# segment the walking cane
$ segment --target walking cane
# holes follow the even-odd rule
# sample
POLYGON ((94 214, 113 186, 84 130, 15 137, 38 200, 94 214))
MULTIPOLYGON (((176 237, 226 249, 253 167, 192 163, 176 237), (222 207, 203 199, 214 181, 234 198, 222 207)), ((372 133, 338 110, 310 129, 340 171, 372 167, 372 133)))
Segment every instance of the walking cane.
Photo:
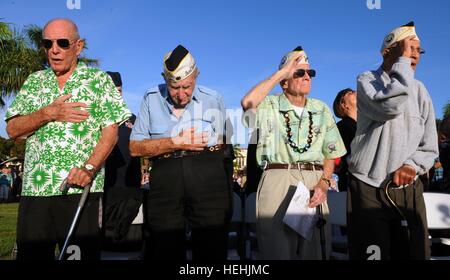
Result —
POLYGON ((320 204, 316 207, 318 214, 318 220, 316 225, 319 229, 320 233, 320 242, 321 248, 322 260, 326 260, 326 248, 325 233, 324 229, 326 222, 326 221, 323 216, 322 205, 320 204))
POLYGON ((403 212, 392 199, 389 194, 389 189, 393 183, 391 179, 384 187, 384 192, 388 201, 391 206, 395 208, 400 217, 400 223, 401 229, 405 230, 404 231, 405 239, 407 247, 410 248, 411 246, 411 242, 410 229, 408 225, 408 221, 405 214, 403 212))
POLYGON ((0 165, 2 165, 6 163, 17 159, 17 157, 14 157, 10 158, 0 163, 0 165))
MULTIPOLYGON (((92 183, 91 183, 84 187, 82 195, 78 204, 78 206, 74 217, 68 233, 66 238, 62 249, 59 256, 58 260, 63 260, 64 257, 67 249, 67 247, 70 241, 79 218, 79 216, 83 208, 91 187, 92 183)), ((60 189, 65 195, 70 187, 70 186, 71 185, 67 184, 67 177, 62 183, 60 187, 60 189)))

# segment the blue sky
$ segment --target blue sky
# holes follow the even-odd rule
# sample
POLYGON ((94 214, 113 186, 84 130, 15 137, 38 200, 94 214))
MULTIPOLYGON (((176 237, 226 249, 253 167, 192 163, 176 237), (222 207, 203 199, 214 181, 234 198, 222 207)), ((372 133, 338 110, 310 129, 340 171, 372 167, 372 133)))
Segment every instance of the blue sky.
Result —
MULTIPOLYGON (((428 52, 422 57, 416 77, 424 82, 432 97, 437 117, 442 117, 442 107, 450 98, 447 81, 450 76, 450 55, 448 49, 450 42, 450 26, 448 22, 450 1, 446 0, 380 0, 382 9, 368 9, 366 0, 341 0, 337 1, 323 0, 309 1, 299 0, 229 0, 155 1, 131 0, 127 1, 111 0, 106 1, 80 0, 81 9, 68 9, 66 0, 29 1, 21 0, 0 0, 0 18, 18 28, 31 24, 42 26, 53 17, 69 17, 78 24, 81 36, 87 40, 89 48, 84 55, 100 59, 100 69, 121 72, 124 85, 124 97, 131 110, 136 113, 146 89, 162 82, 161 72, 163 55, 181 43, 193 53, 201 72, 198 82, 220 92, 224 97, 227 108, 239 108, 240 99, 253 86, 274 72, 282 56, 298 45, 302 45, 310 57, 311 66, 318 71, 310 96, 322 100, 331 105, 337 92, 346 87, 355 87, 357 74, 367 70, 376 69, 381 61, 379 49, 384 36, 395 27, 414 20, 424 49, 428 52)), ((5 122, 0 123, 0 135, 5 136, 5 122)))

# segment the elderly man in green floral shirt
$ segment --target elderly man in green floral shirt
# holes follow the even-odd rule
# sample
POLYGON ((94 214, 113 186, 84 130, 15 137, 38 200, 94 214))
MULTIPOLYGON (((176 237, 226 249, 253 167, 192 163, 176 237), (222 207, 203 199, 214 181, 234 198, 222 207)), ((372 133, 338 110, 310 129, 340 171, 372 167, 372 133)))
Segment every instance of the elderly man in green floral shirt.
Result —
MULTIPOLYGON (((309 190, 313 190, 314 194, 308 204, 302 205, 309 211, 321 204, 324 214, 328 213, 326 202, 327 189, 333 184, 331 178, 334 167, 334 159, 340 157, 346 153, 344 145, 330 110, 323 102, 307 97, 311 88, 311 80, 317 72, 310 68, 307 55, 301 47, 297 48, 283 57, 278 71, 249 91, 242 101, 242 107, 246 112, 244 116, 256 113, 256 123, 248 124, 259 129, 259 137, 257 145, 257 162, 264 170, 258 187, 257 198, 257 235, 260 255, 261 259, 322 259, 319 230, 313 224, 309 231, 292 227, 292 224, 286 223, 286 213, 295 191, 302 187, 306 190, 307 196, 305 202, 309 197, 309 190), (283 90, 283 94, 275 95, 268 95, 271 89, 279 83, 283 90)), ((330 238, 326 238, 327 242, 328 254, 330 246, 330 238)), ((329 226, 326 224, 326 233, 330 234, 329 226)))
POLYGON ((117 141, 118 124, 128 119, 131 115, 109 76, 98 69, 90 68, 78 61, 84 42, 79 36, 77 27, 72 21, 65 19, 54 19, 47 23, 43 32, 43 42, 50 68, 31 74, 27 79, 6 114, 7 132, 11 138, 26 138, 26 147, 22 196, 19 211, 17 236, 18 252, 18 259, 54 259, 56 243, 61 248, 77 206, 83 187, 92 183, 91 193, 83 211, 73 239, 72 251, 68 252, 71 259, 99 259, 99 246, 100 198, 103 190, 104 176, 103 164, 117 141), (65 177, 68 183, 78 187, 69 189, 67 196, 58 189, 65 177))

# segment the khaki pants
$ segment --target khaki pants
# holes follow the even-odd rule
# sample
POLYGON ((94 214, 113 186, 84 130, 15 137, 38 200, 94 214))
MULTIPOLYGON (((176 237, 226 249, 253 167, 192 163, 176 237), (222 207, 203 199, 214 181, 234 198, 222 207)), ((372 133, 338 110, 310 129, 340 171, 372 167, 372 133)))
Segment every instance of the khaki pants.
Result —
MULTIPOLYGON (((276 260, 293 260, 297 259, 310 260, 321 260, 320 230, 316 227, 313 232, 313 236, 310 243, 283 222, 283 218, 299 181, 302 181, 309 189, 313 189, 320 179, 322 175, 322 171, 309 171, 293 169, 288 170, 278 169, 265 170, 258 186, 256 211, 257 215, 257 235, 260 257, 261 259, 276 260)), ((331 249, 331 232, 330 225, 326 223, 325 228, 326 254, 328 260, 331 249)), ((322 206, 324 217, 327 221, 329 212, 326 201, 322 206)))

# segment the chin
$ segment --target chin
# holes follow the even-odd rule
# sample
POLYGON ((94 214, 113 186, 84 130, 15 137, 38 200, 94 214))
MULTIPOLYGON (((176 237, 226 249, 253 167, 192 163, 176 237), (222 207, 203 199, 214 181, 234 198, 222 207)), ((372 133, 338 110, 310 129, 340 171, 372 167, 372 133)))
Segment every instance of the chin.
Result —
POLYGON ((305 96, 309 95, 310 91, 310 88, 306 89, 304 89, 303 91, 303 88, 299 95, 301 95, 305 96))
POLYGON ((51 65, 51 69, 52 68, 54 72, 60 73, 64 73, 68 71, 68 69, 67 68, 60 65, 51 65))
POLYGON ((188 102, 187 103, 181 102, 177 102, 179 103, 174 103, 174 107, 179 108, 185 108, 187 106, 188 102))

